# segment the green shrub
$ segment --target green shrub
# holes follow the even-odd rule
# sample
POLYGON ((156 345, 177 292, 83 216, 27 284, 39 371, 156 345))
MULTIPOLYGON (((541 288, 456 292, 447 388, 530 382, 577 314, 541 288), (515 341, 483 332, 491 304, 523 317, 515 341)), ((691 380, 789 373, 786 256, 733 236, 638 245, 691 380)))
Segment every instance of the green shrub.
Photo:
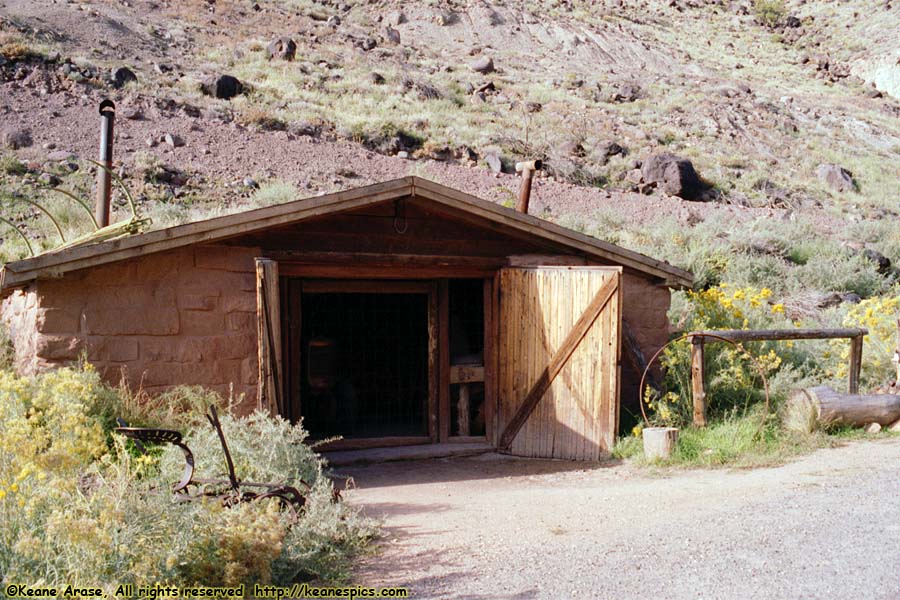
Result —
MULTIPOLYGON (((774 412, 778 400, 784 397, 794 382, 819 371, 810 351, 791 342, 751 342, 736 346, 725 342, 709 340, 705 346, 707 413, 709 420, 742 418, 765 398, 763 375, 770 384, 770 412, 774 412)), ((785 316, 783 304, 774 301, 769 288, 736 287, 723 285, 698 292, 690 291, 676 296, 670 316, 681 331, 763 328, 789 328, 794 326, 785 316)), ((665 370, 664 390, 646 390, 644 401, 651 424, 684 427, 692 422, 690 343, 684 339, 672 342, 663 352, 660 361, 665 370)))
POLYGON ((15 353, 12 340, 11 339, 7 328, 4 323, 0 322, 0 371, 5 370, 9 370, 14 367, 15 353))
MULTIPOLYGON (((183 429, 196 458, 197 477, 219 477, 224 471, 224 458, 215 432, 194 414, 177 414, 161 402, 143 408, 122 392, 105 387, 90 365, 24 378, 0 371, 0 542, 0 570, 4 583, 15 581, 43 582, 52 585, 64 582, 205 585, 251 584, 256 582, 282 584, 312 580, 331 582, 345 579, 349 555, 361 548, 372 534, 372 526, 334 498, 331 483, 323 473, 321 461, 303 442, 307 434, 298 426, 257 413, 246 418, 223 414, 221 420, 241 479, 279 482, 305 489, 301 479, 310 485, 306 507, 296 519, 273 500, 225 506, 217 500, 182 502, 168 491, 183 469, 182 452, 173 446, 153 447, 147 455, 136 452, 131 442, 110 432, 114 415, 127 415, 137 421, 183 429)), ((171 394, 168 399, 178 406, 204 408, 211 403, 222 405, 222 400, 202 390, 187 388, 171 394)))
MULTIPOLYGON (((864 347, 860 381, 862 388, 869 389, 889 383, 896 379, 896 365, 893 361, 895 350, 897 346, 897 329, 900 318, 900 289, 895 288, 890 296, 867 299, 849 308, 842 322, 843 327, 859 327, 867 329, 869 333, 864 338, 864 347)), ((847 340, 831 340, 830 351, 824 354, 825 362, 828 366, 829 373, 833 378, 847 380, 849 364, 849 344, 847 340)))
MULTIPOLYGON (((739 466, 762 466, 776 464, 798 453, 827 444, 827 438, 816 435, 803 435, 788 431, 780 426, 776 417, 771 414, 765 418, 760 406, 742 416, 725 418, 711 423, 705 428, 685 427, 680 430, 676 446, 670 459, 652 463, 661 466, 704 467, 739 466)), ((649 464, 643 455, 643 446, 639 428, 634 435, 620 439, 613 450, 612 457, 633 460, 639 464, 649 464)))
POLYGON ((754 0, 753 10, 757 21, 761 24, 771 28, 776 26, 786 16, 787 12, 785 5, 784 0, 754 0))
POLYGON ((253 195, 252 200, 252 205, 261 207, 284 203, 295 200, 300 196, 296 187, 288 182, 276 181, 263 184, 253 195))
POLYGON ((27 165, 23 164, 13 153, 6 153, 0 157, 0 172, 10 175, 25 175, 28 171, 27 165))

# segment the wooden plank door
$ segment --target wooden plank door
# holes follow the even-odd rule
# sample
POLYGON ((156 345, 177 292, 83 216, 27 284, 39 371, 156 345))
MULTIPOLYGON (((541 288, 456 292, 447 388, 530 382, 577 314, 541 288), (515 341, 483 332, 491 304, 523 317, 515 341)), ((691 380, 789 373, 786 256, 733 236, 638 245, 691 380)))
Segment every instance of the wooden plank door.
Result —
POLYGON ((500 271, 498 406, 498 448, 513 455, 576 460, 597 460, 612 447, 617 433, 618 415, 621 312, 621 269, 601 267, 539 267, 535 268, 505 268, 500 271))

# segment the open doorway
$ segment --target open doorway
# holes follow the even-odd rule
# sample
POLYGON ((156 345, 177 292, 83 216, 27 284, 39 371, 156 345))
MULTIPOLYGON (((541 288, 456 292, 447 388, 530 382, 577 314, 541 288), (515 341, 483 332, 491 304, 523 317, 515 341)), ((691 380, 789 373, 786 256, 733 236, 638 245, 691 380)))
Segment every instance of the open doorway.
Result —
POLYGON ((299 364, 290 366, 299 370, 300 415, 311 436, 319 439, 338 435, 348 439, 428 436, 429 360, 428 312, 430 299, 426 291, 415 293, 341 292, 337 288, 304 286, 300 301, 301 315, 299 364))

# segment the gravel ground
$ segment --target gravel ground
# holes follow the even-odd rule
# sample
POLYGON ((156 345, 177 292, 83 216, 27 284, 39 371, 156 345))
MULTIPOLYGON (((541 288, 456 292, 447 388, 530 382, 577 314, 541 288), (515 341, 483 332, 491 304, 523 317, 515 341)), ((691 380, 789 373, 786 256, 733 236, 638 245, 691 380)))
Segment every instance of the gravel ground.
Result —
POLYGON ((725 470, 652 473, 613 463, 589 467, 567 462, 520 460, 491 454, 472 458, 392 463, 340 469, 353 476, 358 487, 345 496, 371 516, 383 519, 384 537, 379 550, 363 560, 355 577, 366 585, 404 585, 418 598, 729 598, 843 598, 900 599, 900 439, 893 438, 822 450, 782 467, 741 471, 725 470))

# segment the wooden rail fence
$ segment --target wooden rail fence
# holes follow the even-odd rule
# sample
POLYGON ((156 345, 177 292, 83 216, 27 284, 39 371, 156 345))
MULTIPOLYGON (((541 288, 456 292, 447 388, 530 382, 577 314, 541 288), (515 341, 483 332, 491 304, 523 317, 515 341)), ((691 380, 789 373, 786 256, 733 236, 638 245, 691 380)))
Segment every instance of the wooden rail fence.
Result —
POLYGON ((827 339, 837 339, 846 338, 850 340, 848 393, 858 394, 863 342, 864 336, 868 334, 868 330, 857 328, 840 328, 838 329, 801 329, 779 330, 719 330, 690 332, 687 337, 691 344, 691 370, 693 413, 693 422, 695 426, 702 427, 706 426, 706 397, 704 373, 704 347, 706 343, 724 340, 736 342, 757 341, 827 339))

